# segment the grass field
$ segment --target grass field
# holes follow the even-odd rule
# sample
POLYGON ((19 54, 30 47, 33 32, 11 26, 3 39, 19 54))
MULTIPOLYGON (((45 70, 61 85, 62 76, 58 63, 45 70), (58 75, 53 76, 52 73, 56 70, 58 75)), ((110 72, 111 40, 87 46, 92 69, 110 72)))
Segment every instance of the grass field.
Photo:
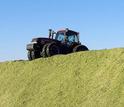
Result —
POLYGON ((0 63, 0 107, 124 107, 124 48, 118 49, 104 50, 96 51, 82 52, 66 55, 61 55, 48 58, 44 59, 39 59, 32 61, 18 61, 6 62, 0 63))

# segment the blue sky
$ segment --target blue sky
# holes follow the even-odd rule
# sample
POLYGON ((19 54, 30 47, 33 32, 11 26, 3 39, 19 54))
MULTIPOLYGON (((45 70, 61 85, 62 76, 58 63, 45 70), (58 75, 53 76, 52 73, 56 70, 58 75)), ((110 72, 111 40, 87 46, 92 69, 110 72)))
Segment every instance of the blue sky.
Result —
POLYGON ((27 59, 26 44, 30 42, 33 37, 43 37, 43 36, 47 37, 49 27, 50 28, 54 28, 52 29, 56 30, 64 28, 69 28, 77 31, 80 32, 80 38, 82 43, 88 46, 90 50, 106 49, 120 47, 124 47, 124 0, 0 0, 0 61, 12 60, 19 59, 27 59))

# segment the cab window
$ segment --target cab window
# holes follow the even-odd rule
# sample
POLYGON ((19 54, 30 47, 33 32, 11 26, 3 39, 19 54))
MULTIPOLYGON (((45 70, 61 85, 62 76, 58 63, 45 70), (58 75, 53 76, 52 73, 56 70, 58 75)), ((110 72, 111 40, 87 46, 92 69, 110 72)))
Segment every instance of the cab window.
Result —
POLYGON ((55 39, 59 41, 64 41, 65 38, 64 33, 60 32, 59 32, 56 34, 56 38, 55 39))
POLYGON ((78 42, 78 38, 77 35, 68 35, 67 41, 68 40, 70 42, 78 42))

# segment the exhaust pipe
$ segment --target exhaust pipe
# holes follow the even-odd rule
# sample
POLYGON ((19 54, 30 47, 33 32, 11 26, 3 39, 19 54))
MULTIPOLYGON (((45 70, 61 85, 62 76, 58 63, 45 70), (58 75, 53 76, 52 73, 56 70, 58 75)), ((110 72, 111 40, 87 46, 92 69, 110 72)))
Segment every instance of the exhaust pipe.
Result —
POLYGON ((52 29, 49 29, 49 38, 51 38, 52 34, 52 29))

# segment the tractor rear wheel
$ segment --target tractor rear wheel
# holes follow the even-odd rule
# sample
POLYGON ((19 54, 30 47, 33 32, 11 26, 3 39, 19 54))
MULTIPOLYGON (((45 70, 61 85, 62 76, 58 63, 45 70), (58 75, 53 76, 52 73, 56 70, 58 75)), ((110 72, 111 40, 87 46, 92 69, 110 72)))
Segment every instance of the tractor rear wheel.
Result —
POLYGON ((86 51, 90 50, 84 45, 77 45, 77 46, 73 48, 73 52, 86 51))
POLYGON ((54 43, 49 43, 47 47, 46 52, 48 56, 49 57, 55 55, 60 54, 60 49, 58 45, 57 47, 57 44, 53 42, 54 43))

